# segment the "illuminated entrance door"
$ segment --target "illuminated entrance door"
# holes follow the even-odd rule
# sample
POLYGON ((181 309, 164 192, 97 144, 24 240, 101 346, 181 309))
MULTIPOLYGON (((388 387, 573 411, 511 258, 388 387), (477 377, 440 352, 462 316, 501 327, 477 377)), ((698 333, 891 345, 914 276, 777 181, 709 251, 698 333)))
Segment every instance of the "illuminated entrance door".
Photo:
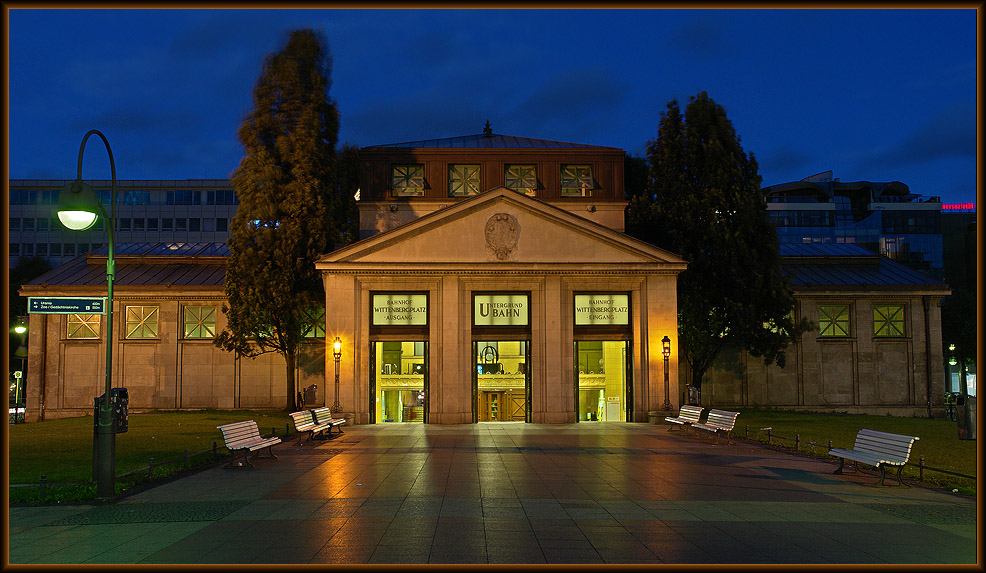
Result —
POLYGON ((374 421, 378 423, 390 423, 405 422, 418 423, 427 422, 427 396, 428 392, 427 361, 428 343, 423 341, 379 341, 372 343, 371 359, 374 365, 371 380, 371 407, 375 414, 374 421))
POLYGON ((576 413, 578 422, 613 421, 628 421, 627 409, 631 401, 627 361, 629 356, 629 341, 576 341, 577 366, 576 413))
POLYGON ((477 341, 473 342, 475 415, 476 422, 529 421, 530 377, 528 369, 530 345, 528 341, 513 340, 511 341, 477 341))

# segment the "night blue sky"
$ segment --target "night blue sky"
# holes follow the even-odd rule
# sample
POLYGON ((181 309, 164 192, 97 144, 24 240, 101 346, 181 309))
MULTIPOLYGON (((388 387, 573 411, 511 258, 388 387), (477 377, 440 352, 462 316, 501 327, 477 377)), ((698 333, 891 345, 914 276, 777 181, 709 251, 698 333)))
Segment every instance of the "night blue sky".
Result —
MULTIPOLYGON (((331 96, 341 115, 339 142, 363 146, 479 133, 488 119, 495 133, 617 147, 642 157, 648 140, 656 137, 660 114, 672 98, 684 104, 702 90, 725 108, 746 151, 756 154, 764 186, 796 180, 831 169, 842 181, 902 181, 915 193, 942 197, 942 202, 977 202, 977 11, 969 9, 785 10, 714 9, 546 10, 260 10, 9 9, 9 178, 74 178, 80 141, 89 129, 99 129, 110 140, 119 179, 226 178, 244 155, 235 131, 252 105, 252 89, 266 54, 282 49, 288 31, 306 26, 325 32, 333 58, 331 96)), ((97 137, 88 141, 83 179, 109 178, 108 159, 97 137)))

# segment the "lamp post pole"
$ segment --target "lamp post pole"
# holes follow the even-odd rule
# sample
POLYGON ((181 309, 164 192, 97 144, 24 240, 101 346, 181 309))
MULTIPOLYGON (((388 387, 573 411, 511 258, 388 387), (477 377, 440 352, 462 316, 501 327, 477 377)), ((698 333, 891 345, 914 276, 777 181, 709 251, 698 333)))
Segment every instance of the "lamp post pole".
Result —
POLYGON ((96 214, 102 214, 106 222, 108 238, 108 255, 106 267, 107 281, 105 391, 99 406, 98 419, 96 421, 93 468, 97 487, 96 498, 101 501, 111 500, 115 493, 115 438, 116 416, 110 402, 112 383, 113 307, 113 285, 115 274, 114 241, 114 230, 116 217, 117 183, 114 158, 108 140, 99 130, 91 130, 85 134, 80 146, 76 181, 67 185, 62 191, 59 197, 59 217, 68 228, 76 230, 84 230, 94 225, 96 214), (98 135, 103 142, 108 154, 111 171, 111 211, 108 217, 98 197, 92 189, 82 182, 82 171, 83 157, 87 140, 91 135, 98 135), (79 201, 87 198, 95 198, 95 205, 90 207, 94 209, 92 219, 78 226, 71 226, 63 216, 62 208, 78 213, 79 201))
POLYGON ((669 368, 670 346, 670 339, 666 334, 662 340, 662 350, 664 365, 665 398, 662 407, 663 411, 672 411, 672 406, 670 401, 669 368))
POLYGON ((331 409, 332 414, 336 416, 341 413, 342 409, 339 399, 340 373, 341 347, 341 340, 336 336, 333 346, 333 353, 335 365, 334 403, 331 409))
POLYGON ((20 417, 20 406, 23 394, 23 386, 26 380, 26 362, 27 350, 26 348, 28 327, 27 329, 25 318, 19 316, 13 331, 20 337, 19 344, 15 352, 15 356, 20 359, 20 369, 14 372, 15 383, 14 396, 14 424, 17 424, 20 417))

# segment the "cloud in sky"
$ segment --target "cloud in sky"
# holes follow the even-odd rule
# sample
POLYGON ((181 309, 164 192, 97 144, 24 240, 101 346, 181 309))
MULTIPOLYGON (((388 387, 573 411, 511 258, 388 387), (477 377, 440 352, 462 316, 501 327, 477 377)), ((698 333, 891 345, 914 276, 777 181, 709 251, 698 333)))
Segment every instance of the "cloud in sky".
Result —
POLYGON ((729 22, 728 13, 706 12, 699 12, 693 17, 687 20, 675 28, 668 36, 668 45, 690 57, 706 61, 721 58, 731 58, 739 47, 733 40, 729 22))
POLYGON ((497 133, 619 147, 637 155, 656 134, 661 110, 674 97, 683 105, 701 90, 725 107, 745 149, 756 154, 765 185, 794 180, 831 168, 842 179, 900 180, 915 188, 931 188, 944 178, 963 181, 941 185, 965 190, 976 171, 976 14, 974 10, 680 10, 676 9, 510 10, 278 10, 116 10, 10 10, 9 73, 9 164, 11 177, 72 176, 80 138, 88 128, 105 129, 128 179, 226 177, 243 155, 235 132, 252 105, 252 90, 266 55, 282 48, 290 30, 305 27, 325 32, 333 59, 331 96, 341 113, 339 141, 363 146, 479 133, 488 119, 497 133), (85 43, 76 41, 82 28, 88 30, 85 43))
POLYGON ((612 110, 620 105, 628 90, 622 81, 613 76, 610 70, 602 66, 587 66, 563 69, 547 79, 516 106, 506 112, 513 122, 527 126, 534 132, 549 132, 553 130, 571 131, 569 126, 578 123, 589 129, 594 123, 592 118, 612 113, 604 110, 612 110))
POLYGON ((861 161, 860 169, 887 169, 931 163, 939 160, 953 158, 975 158, 977 153, 977 123, 969 120, 976 117, 976 104, 974 100, 954 100, 943 105, 902 141, 878 150, 861 161))

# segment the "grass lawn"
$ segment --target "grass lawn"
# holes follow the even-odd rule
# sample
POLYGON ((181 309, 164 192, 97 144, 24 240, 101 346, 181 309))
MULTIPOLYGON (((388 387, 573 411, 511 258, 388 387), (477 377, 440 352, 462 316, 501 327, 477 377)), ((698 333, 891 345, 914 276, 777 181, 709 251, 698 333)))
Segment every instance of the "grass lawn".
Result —
MULTIPOLYGON (((182 457, 186 448, 190 455, 209 449, 211 453, 190 458, 192 467, 213 463, 211 452, 214 441, 218 446, 219 455, 228 457, 218 425, 250 419, 257 421, 262 436, 270 435, 274 427, 278 435, 284 437, 286 424, 293 430, 288 413, 280 411, 231 411, 205 410, 193 411, 146 413, 130 413, 128 420, 128 432, 116 435, 116 475, 147 467, 150 457, 157 463, 182 457)), ((10 484, 29 483, 38 484, 42 474, 46 474, 48 483, 77 483, 92 480, 93 416, 83 416, 28 424, 8 425, 8 478, 10 484)), ((95 498, 95 485, 74 487, 54 486, 46 488, 46 501, 71 501, 95 498)), ((39 488, 9 488, 11 502, 41 502, 39 488)), ((147 474, 141 473, 117 479, 117 494, 147 480, 147 474)), ((155 468, 156 479, 182 470, 182 461, 155 468)))
MULTIPOLYGON (((977 477, 977 440, 963 440, 958 438, 956 422, 942 419, 910 418, 869 415, 808 413, 758 409, 741 409, 733 434, 743 439, 748 427, 750 439, 766 441, 768 433, 760 428, 771 427, 772 444, 793 449, 796 433, 800 439, 800 451, 836 460, 826 455, 829 439, 834 448, 852 449, 857 431, 864 428, 873 430, 920 437, 913 447, 903 476, 915 479, 919 476, 918 464, 920 455, 924 457, 924 481, 951 489, 958 489, 963 494, 976 495, 976 481, 927 470, 931 467, 977 477), (808 446, 805 442, 813 442, 821 446, 808 446), (790 439, 781 440, 778 436, 790 439)), ((879 471, 865 466, 861 466, 879 475, 879 471)))

